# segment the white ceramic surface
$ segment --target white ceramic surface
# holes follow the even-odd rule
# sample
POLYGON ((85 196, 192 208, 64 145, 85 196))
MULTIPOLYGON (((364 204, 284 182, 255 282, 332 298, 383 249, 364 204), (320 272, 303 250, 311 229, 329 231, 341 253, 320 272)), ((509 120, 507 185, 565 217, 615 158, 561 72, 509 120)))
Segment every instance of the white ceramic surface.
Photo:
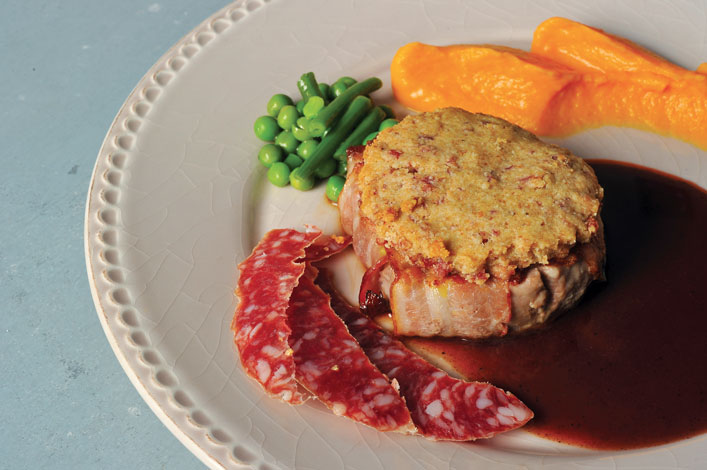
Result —
MULTIPOLYGON (((324 201, 322 188, 306 193, 270 186, 255 156, 261 144, 252 134, 252 124, 274 92, 297 95, 296 80, 305 71, 314 71, 322 81, 331 81, 342 75, 382 77, 386 86, 375 95, 380 101, 390 101, 388 65, 397 47, 414 40, 438 44, 466 42, 504 44, 528 49, 534 28, 549 16, 566 16, 630 38, 692 70, 707 57, 707 2, 501 2, 417 1, 295 2, 238 1, 213 15, 166 53, 141 80, 118 114, 99 153, 87 200, 85 235, 87 267, 96 308, 109 341, 130 379, 157 415, 181 441, 211 468, 383 469, 394 468, 582 469, 677 468, 707 468, 707 442, 703 436, 666 446, 632 452, 597 452, 555 444, 519 431, 477 444, 437 443, 414 437, 382 434, 337 417, 315 403, 293 408, 265 397, 257 385, 244 375, 238 364, 229 326, 235 305, 236 264, 246 256, 262 234, 271 228, 315 223, 326 231, 338 231, 336 211, 324 201)), ((635 162, 667 171, 707 187, 707 154, 688 144, 631 129, 602 128, 557 141, 583 156, 635 162)), ((354 259, 343 259, 340 282, 350 287, 361 273, 354 259)))

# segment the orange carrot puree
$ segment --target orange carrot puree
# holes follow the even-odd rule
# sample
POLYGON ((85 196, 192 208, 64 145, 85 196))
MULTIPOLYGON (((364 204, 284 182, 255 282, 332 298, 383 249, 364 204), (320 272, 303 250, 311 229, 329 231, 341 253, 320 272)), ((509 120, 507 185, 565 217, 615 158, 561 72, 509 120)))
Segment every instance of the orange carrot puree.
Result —
POLYGON ((588 128, 610 125, 635 127, 686 140, 707 150, 707 64, 702 64, 697 71, 686 70, 627 40, 564 18, 551 18, 539 25, 535 32, 530 53, 502 46, 482 45, 433 46, 411 42, 399 49, 391 64, 392 85, 397 100, 414 110, 425 111, 448 106, 458 106, 473 112, 481 112, 501 117, 540 135, 563 136, 588 128))

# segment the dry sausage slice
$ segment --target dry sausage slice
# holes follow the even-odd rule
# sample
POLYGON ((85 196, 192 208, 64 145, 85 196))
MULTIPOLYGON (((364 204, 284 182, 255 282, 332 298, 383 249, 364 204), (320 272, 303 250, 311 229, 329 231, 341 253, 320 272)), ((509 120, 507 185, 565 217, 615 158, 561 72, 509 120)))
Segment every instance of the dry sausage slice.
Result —
POLYGON ((334 313, 329 303, 329 296, 313 283, 317 271, 310 267, 308 271, 300 280, 291 297, 288 312, 288 319, 292 332, 290 338, 296 369, 296 377, 299 383, 319 399, 336 414, 344 416, 382 431, 414 432, 415 428, 405 403, 396 389, 389 381, 372 363, 348 331, 342 320, 334 313))
POLYGON ((267 233, 246 260, 239 264, 240 275, 236 292, 240 300, 232 324, 241 361, 246 373, 259 382, 268 394, 291 404, 300 404, 309 397, 297 388, 295 377, 295 366, 288 340, 291 330, 287 323, 286 311, 293 291, 305 269, 305 263, 297 260, 304 258, 307 249, 320 235, 319 231, 300 232, 292 229, 277 229, 267 233))

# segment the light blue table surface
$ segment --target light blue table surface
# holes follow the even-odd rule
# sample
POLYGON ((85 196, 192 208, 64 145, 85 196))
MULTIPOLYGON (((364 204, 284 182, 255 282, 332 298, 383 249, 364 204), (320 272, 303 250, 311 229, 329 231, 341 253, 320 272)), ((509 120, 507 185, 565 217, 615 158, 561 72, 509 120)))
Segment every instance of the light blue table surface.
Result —
POLYGON ((118 109, 142 76, 165 51, 198 24, 226 4, 226 0, 122 0, 118 1, 72 0, 61 1, 13 0, 3 2, 0 17, 0 82, 2 86, 0 117, 0 308, 0 363, 3 369, 0 384, 0 469, 196 469, 204 467, 160 422, 138 395, 117 361, 102 330, 90 294, 84 258, 83 228, 86 193, 99 147, 118 109))

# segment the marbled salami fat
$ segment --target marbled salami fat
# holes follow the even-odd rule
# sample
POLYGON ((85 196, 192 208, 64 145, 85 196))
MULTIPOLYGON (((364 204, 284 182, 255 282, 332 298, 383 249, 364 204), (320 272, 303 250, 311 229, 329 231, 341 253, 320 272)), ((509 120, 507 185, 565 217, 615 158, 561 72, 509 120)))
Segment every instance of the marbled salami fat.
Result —
POLYGON ((302 260, 305 256, 306 250, 320 235, 319 231, 300 232, 292 229, 279 229, 268 232, 258 244, 250 256, 239 265, 240 274, 236 292, 240 300, 232 324, 235 335, 235 342, 239 351, 241 362, 246 372, 260 383, 268 394, 292 404, 302 403, 307 397, 298 388, 295 378, 295 365, 288 339, 291 333, 286 314, 291 295, 305 270, 305 264, 302 260))
POLYGON ((382 373, 373 365, 329 304, 329 296, 313 283, 317 271, 311 268, 314 276, 306 274, 302 276, 292 295, 288 312, 288 320, 292 331, 290 339, 298 382, 312 393, 336 414, 344 416, 382 431, 414 432, 415 428, 405 403, 396 389, 382 373))
POLYGON ((401 394, 405 399, 419 433, 430 439, 463 441, 489 437, 521 426, 533 417, 533 413, 516 397, 490 384, 477 382, 469 382, 453 378, 410 351, 399 341, 385 333, 378 325, 349 304, 336 292, 327 276, 322 273, 316 282, 331 296, 331 304, 335 312, 343 319, 352 335, 358 342, 373 363, 390 379, 398 380, 401 394))

